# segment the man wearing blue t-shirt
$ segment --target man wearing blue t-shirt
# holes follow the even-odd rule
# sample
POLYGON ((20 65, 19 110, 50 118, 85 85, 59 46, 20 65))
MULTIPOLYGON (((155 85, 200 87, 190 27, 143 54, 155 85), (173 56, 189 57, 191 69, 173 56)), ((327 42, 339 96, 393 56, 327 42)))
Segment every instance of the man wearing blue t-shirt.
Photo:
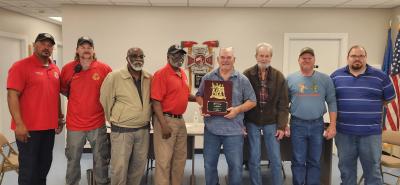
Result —
POLYGON ((338 106, 337 134, 335 140, 337 148, 339 160, 339 167, 341 174, 342 185, 356 184, 357 179, 357 159, 359 158, 362 166, 365 179, 365 184, 381 185, 383 183, 380 171, 381 145, 383 106, 395 98, 395 92, 391 81, 388 76, 381 71, 373 68, 367 64, 367 52, 362 46, 356 45, 351 47, 348 53, 347 58, 348 65, 335 71, 331 76, 335 86, 338 106))
POLYGON ((298 59, 300 70, 288 76, 287 80, 289 89, 290 107, 291 118, 290 121, 290 128, 293 154, 292 163, 293 185, 320 185, 320 159, 322 151, 323 141, 323 137, 330 139, 334 137, 336 133, 336 102, 335 91, 333 83, 329 76, 314 70, 315 60, 314 49, 307 47, 301 50, 298 59), (324 124, 323 115, 327 112, 325 102, 327 103, 329 112, 330 124, 324 134, 324 124))

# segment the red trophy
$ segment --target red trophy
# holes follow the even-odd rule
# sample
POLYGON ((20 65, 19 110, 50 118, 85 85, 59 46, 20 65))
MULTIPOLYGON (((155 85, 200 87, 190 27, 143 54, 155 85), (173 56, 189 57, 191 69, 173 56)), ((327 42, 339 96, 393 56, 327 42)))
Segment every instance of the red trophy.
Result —
POLYGON ((205 80, 203 102, 203 106, 202 110, 204 114, 217 115, 224 115, 228 114, 227 109, 232 106, 232 82, 230 81, 219 81, 205 80))

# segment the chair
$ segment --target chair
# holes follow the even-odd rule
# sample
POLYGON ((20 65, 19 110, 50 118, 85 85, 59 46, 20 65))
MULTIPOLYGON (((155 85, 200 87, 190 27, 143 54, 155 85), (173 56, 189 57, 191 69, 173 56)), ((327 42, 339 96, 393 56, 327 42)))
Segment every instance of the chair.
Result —
MULTIPOLYGON (((400 176, 387 172, 382 171, 382 166, 390 168, 400 168, 400 156, 394 156, 393 153, 393 146, 400 146, 400 132, 398 131, 383 131, 382 134, 382 148, 384 149, 388 149, 388 151, 382 153, 381 160, 381 164, 380 168, 382 177, 382 181, 384 181, 383 174, 387 174, 398 178, 397 179, 396 185, 400 185, 400 176)), ((364 173, 358 183, 360 185, 364 177, 364 173)))
POLYGON ((16 173, 18 173, 19 165, 18 158, 18 154, 11 145, 3 134, 0 133, 0 153, 2 157, 2 161, 0 165, 0 185, 2 184, 3 177, 5 173, 5 172, 12 171, 16 171, 16 173))

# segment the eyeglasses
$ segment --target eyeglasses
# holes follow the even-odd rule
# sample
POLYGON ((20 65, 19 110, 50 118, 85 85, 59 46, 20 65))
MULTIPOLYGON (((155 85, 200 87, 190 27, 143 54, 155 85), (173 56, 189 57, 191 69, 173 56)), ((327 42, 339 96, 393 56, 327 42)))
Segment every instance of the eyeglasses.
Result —
POLYGON ((350 58, 354 58, 352 59, 358 58, 363 59, 367 56, 363 55, 350 55, 350 58))
POLYGON ((129 58, 131 58, 138 59, 136 58, 144 59, 145 57, 145 55, 139 55, 133 54, 135 55, 130 55, 129 58))

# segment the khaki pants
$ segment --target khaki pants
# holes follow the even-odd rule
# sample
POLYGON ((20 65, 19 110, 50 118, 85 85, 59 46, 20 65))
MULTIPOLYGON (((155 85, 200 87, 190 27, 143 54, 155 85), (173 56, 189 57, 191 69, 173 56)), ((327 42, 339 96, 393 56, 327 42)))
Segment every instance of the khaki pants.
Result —
POLYGON ((111 132, 111 168, 110 166, 111 174, 111 185, 140 185, 141 180, 144 173, 145 168, 147 160, 147 156, 149 144, 149 128, 144 128, 133 132, 111 132))
POLYGON ((94 167, 94 177, 96 184, 100 185, 104 185, 109 184, 110 180, 108 177, 109 151, 109 145, 106 130, 106 126, 104 125, 101 127, 93 130, 85 131, 67 131, 67 143, 65 153, 67 160, 66 185, 78 185, 81 178, 81 168, 80 164, 81 156, 83 152, 83 147, 88 140, 92 148, 94 167))
POLYGON ((164 116, 167 121, 168 125, 172 130, 171 138, 165 139, 162 138, 162 133, 160 124, 156 116, 153 117, 154 123, 154 146, 156 166, 155 167, 155 175, 154 179, 155 185, 181 185, 186 161, 187 153, 187 133, 185 123, 183 119, 172 118, 170 117, 164 116))

